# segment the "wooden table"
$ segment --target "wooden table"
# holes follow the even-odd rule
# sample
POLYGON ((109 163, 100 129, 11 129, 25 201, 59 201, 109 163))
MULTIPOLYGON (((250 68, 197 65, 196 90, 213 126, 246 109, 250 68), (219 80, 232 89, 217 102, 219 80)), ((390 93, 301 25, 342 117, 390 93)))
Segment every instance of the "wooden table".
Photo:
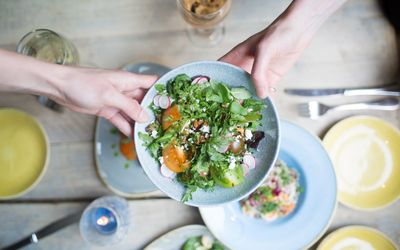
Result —
MULTIPOLYGON (((52 29, 63 34, 75 43, 80 53, 83 64, 107 68, 118 68, 129 62, 156 62, 171 67, 192 61, 204 59, 215 60, 236 44, 268 24, 288 5, 290 1, 260 0, 234 0, 231 12, 226 20, 226 36, 221 44, 213 48, 197 48, 190 43, 184 32, 185 26, 176 9, 175 0, 122 0, 116 1, 72 0, 68 1, 18 0, 19 1, 0 1, 0 48, 14 50, 17 42, 28 31, 39 27, 52 29)), ((378 86, 395 80, 398 68, 397 40, 394 31, 380 12, 376 2, 372 0, 350 0, 346 5, 327 21, 298 62, 284 78, 274 99, 281 117, 296 123, 321 136, 334 123, 353 114, 368 114, 380 117, 400 128, 400 112, 346 112, 329 114, 316 122, 300 117, 296 114, 295 105, 308 99, 284 95, 282 91, 285 87, 357 87, 378 86)), ((0 106, 17 108, 26 111, 39 119, 43 124, 51 142, 51 153, 50 166, 43 180, 33 191, 18 199, 0 203, 0 248, 57 219, 84 208, 94 198, 111 193, 102 183, 96 174, 94 163, 93 140, 95 117, 71 112, 55 113, 39 105, 34 97, 14 94, 0 94, 0 106)), ((150 196, 128 200, 135 224, 127 238, 113 249, 141 249, 157 237, 179 226, 196 223, 203 223, 197 209, 182 205, 167 198, 159 191, 150 196)), ((375 212, 359 212, 339 205, 330 230, 349 224, 360 224, 372 226, 384 232, 400 246, 400 201, 388 207, 375 212)), ((43 239, 39 244, 25 249, 97 249, 84 244, 76 224, 43 239)), ((349 98, 345 100, 340 98, 327 98, 326 103, 338 103, 357 100, 366 100, 366 98, 349 98)))

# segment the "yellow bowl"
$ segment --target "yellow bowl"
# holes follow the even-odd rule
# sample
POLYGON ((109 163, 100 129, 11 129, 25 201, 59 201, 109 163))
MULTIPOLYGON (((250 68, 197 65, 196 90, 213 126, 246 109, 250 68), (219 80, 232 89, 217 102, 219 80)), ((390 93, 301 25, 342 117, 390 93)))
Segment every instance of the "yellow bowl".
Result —
POLYGON ((49 159, 49 145, 47 137, 44 130, 37 120, 25 113, 14 109, 6 108, 1 108, 0 111, 0 194, 0 200, 11 199, 21 196, 33 189, 40 180, 46 171, 49 159))
POLYGON ((355 116, 343 120, 333 126, 324 137, 323 142, 332 160, 336 172, 338 184, 338 200, 343 204, 356 209, 365 210, 371 210, 381 208, 389 205, 396 201, 400 196, 400 133, 398 129, 381 119, 368 116, 355 116))
POLYGON ((385 235, 379 231, 375 229, 363 226, 348 226, 339 229, 333 232, 323 239, 316 250, 334 250, 357 249, 372 249, 397 250, 396 245, 385 235))

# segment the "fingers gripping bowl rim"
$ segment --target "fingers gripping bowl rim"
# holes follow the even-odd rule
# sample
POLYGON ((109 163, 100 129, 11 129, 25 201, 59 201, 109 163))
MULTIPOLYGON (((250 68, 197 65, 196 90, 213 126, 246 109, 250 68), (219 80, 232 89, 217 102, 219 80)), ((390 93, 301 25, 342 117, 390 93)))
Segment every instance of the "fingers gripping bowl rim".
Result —
MULTIPOLYGON (((254 154, 257 160, 257 165, 255 169, 251 171, 242 184, 232 188, 228 188, 216 187, 213 191, 207 192, 200 190, 196 191, 193 195, 193 199, 184 204, 195 206, 203 206, 220 204, 241 199, 255 190, 260 183, 264 180, 271 167, 275 161, 278 153, 280 135, 279 132, 279 120, 274 106, 270 99, 268 98, 264 100, 266 107, 262 114, 263 115, 262 124, 259 129, 265 132, 266 137, 261 142, 259 146, 259 151, 254 154)), ((247 88, 256 99, 255 92, 250 75, 243 70, 237 67, 226 63, 211 61, 199 61, 180 66, 162 76, 157 82, 164 84, 169 80, 180 74, 186 74, 192 77, 198 75, 204 75, 208 76, 212 79, 225 83, 229 87, 237 87, 241 86, 247 88)), ((139 160, 149 178, 156 186, 170 197, 180 202, 185 190, 183 186, 175 180, 168 179, 162 176, 159 170, 159 163, 153 158, 143 145, 143 141, 137 139, 135 142, 139 160)), ((148 92, 144 98, 141 105, 149 114, 153 114, 148 107, 157 93, 153 86, 148 92)), ((134 134, 135 138, 139 138, 139 132, 145 132, 145 127, 153 121, 154 117, 149 122, 140 124, 139 122, 135 124, 134 134)))

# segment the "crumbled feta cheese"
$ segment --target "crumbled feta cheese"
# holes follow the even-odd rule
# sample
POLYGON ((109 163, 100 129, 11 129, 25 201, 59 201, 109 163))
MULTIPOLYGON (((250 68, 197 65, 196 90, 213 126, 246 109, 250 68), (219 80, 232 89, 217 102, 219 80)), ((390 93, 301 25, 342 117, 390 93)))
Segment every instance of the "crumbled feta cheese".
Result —
POLYGON ((229 161, 230 159, 229 168, 230 169, 234 169, 236 166, 236 159, 232 156, 230 156, 229 161))
POLYGON ((201 131, 205 133, 209 133, 210 131, 210 127, 207 125, 203 125, 200 130, 201 131))
POLYGON ((151 135, 151 137, 156 138, 157 136, 157 131, 156 130, 152 130, 151 135))
POLYGON ((200 102, 197 98, 196 101, 196 103, 199 103, 200 102))
POLYGON ((248 112, 252 112, 254 110, 252 108, 248 108, 248 112))
POLYGON ((246 140, 251 140, 253 136, 252 132, 250 131, 252 130, 246 129, 245 130, 245 136, 246 140))
POLYGON ((206 108, 202 108, 202 111, 205 112, 206 110, 206 108))

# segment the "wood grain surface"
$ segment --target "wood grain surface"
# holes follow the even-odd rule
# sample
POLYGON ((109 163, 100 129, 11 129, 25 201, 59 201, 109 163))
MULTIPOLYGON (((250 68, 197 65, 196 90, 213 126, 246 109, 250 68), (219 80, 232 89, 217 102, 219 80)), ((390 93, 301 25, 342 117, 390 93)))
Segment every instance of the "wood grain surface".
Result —
MULTIPOLYGON (((188 39, 185 32, 186 26, 177 12, 175 0, 128 0, 106 1, 95 0, 45 1, 14 0, 10 1, 0 1, 0 48, 14 50, 19 39, 30 30, 37 28, 48 28, 59 32, 72 40, 79 50, 83 66, 117 69, 130 62, 155 62, 171 67, 197 60, 216 60, 238 43, 271 23, 291 1, 285 0, 234 0, 231 11, 225 22, 226 34, 220 45, 210 48, 195 47, 188 39)), ((331 126, 345 117, 360 114, 367 114, 381 117, 400 129, 400 111, 383 112, 377 111, 353 112, 340 112, 328 114, 317 121, 299 117, 296 111, 296 105, 311 99, 284 95, 283 89, 289 87, 309 88, 338 87, 359 87, 378 86, 396 81, 398 76, 398 40, 393 29, 383 16, 375 0, 350 0, 326 22, 316 35, 300 59, 281 81, 273 98, 281 118, 291 121, 322 137, 331 126)), ((94 164, 93 142, 95 122, 94 117, 66 110, 62 113, 57 113, 40 106, 34 96, 5 93, 0 93, 0 107, 14 107, 27 112, 40 120, 49 136, 51 147, 50 167, 40 184, 32 191, 19 199, 0 203, 0 248, 57 219, 83 208, 94 198, 111 193, 98 178, 94 164)), ((152 240, 174 228, 185 225, 202 222, 197 209, 185 206, 166 198, 160 191, 150 196, 130 201, 131 212, 135 223, 127 238, 112 249, 141 249, 152 240)), ((341 226, 352 224, 370 225, 384 232, 400 246, 400 201, 388 207, 374 212, 359 212, 343 206, 339 206, 329 231, 341 226)), ((97 249, 84 244, 80 236, 77 225, 73 225, 25 249, 97 249)), ((328 104, 336 104, 372 99, 356 97, 348 98, 334 97, 321 99, 313 98, 328 104)))

